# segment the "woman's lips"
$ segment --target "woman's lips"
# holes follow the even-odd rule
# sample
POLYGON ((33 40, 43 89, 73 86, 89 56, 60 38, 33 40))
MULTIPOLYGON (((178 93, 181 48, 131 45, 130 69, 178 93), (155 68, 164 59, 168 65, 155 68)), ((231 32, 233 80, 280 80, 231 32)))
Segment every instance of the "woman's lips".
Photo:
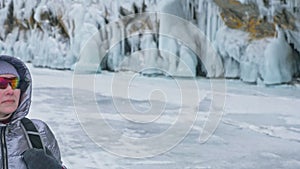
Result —
POLYGON ((14 100, 5 100, 0 103, 14 103, 16 101, 14 100))

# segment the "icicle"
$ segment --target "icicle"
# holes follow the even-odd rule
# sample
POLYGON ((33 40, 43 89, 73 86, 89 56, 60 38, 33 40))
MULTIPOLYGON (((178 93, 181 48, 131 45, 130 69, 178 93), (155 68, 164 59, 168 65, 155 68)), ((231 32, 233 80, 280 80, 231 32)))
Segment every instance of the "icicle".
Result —
POLYGON ((183 7, 184 13, 185 13, 187 18, 190 18, 190 14, 188 9, 189 7, 189 0, 186 0, 185 3, 184 9, 183 7))
POLYGON ((213 15, 211 3, 208 3, 207 6, 207 10, 208 8, 207 13, 207 22, 206 29, 207 27, 206 31, 207 29, 207 34, 206 34, 209 40, 211 40, 212 36, 211 34, 212 28, 212 15, 213 15))
POLYGON ((195 6, 193 5, 195 5, 193 1, 190 2, 191 6, 191 14, 190 19, 193 20, 194 19, 193 16, 195 15, 195 11, 194 10, 195 6))

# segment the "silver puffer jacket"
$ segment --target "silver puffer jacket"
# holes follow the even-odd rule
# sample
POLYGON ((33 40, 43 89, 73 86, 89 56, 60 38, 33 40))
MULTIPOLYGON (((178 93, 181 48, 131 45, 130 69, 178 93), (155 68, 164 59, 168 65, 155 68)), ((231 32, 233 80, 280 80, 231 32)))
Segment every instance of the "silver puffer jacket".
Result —
MULTIPOLYGON (((21 124, 20 120, 28 114, 30 106, 31 100, 31 93, 32 89, 31 80, 31 76, 29 71, 25 64, 20 60, 13 57, 5 56, 0 56, 0 60, 3 60, 8 62, 15 66, 21 79, 23 80, 21 83, 21 93, 19 106, 13 114, 9 123, 8 124, 4 124, 0 122, 0 133, 1 141, 0 158, 1 156, 0 167, 2 169, 26 169, 25 163, 22 158, 22 153, 30 147, 26 138, 24 130, 21 128, 21 124)), ((32 120, 39 132, 41 136, 43 144, 49 149, 57 160, 61 163, 60 151, 56 140, 53 134, 47 125, 43 121, 39 120, 32 120)))

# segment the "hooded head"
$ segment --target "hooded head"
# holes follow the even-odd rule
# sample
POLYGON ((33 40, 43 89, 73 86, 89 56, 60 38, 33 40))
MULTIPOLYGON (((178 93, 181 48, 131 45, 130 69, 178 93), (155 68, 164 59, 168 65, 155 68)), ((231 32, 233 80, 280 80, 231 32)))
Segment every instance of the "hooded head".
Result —
POLYGON ((31 76, 29 70, 25 64, 20 60, 15 57, 3 55, 0 55, 0 75, 7 74, 11 74, 19 78, 20 80, 20 88, 21 92, 20 96, 19 105, 15 112, 13 113, 10 121, 13 123, 19 119, 23 118, 24 117, 28 114, 30 106, 31 100, 31 76))

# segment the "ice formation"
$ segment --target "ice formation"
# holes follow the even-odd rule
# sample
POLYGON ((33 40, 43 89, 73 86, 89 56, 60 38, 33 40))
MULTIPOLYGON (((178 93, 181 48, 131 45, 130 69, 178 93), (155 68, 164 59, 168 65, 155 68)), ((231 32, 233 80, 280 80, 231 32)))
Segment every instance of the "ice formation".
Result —
POLYGON ((120 2, 116 0, 110 1, 91 0, 87 1, 79 0, 45 0, 37 1, 29 0, 25 1, 5 0, 0 2, 0 24, 3 28, 0 32, 0 53, 14 55, 39 67, 47 67, 57 69, 78 69, 88 72, 99 72, 104 69, 112 71, 122 71, 126 70, 135 71, 147 74, 166 74, 174 76, 194 77, 200 75, 208 77, 215 77, 238 78, 246 82, 272 84, 288 83, 300 75, 300 36, 299 32, 300 24, 300 3, 296 0, 285 1, 277 0, 270 1, 256 0, 223 1, 217 0, 172 0, 158 1, 154 0, 134 1, 128 0, 120 2), (255 32, 260 23, 264 23, 266 32, 255 32), (243 11, 233 11, 227 8, 238 8, 234 5, 238 5, 243 9, 251 9, 243 11), (179 25, 178 20, 183 20, 189 24, 179 25), (172 15, 172 17, 160 17, 164 14, 172 15), (170 18, 179 17, 175 20, 170 18), (250 23, 245 23, 246 19, 250 23), (205 35, 205 39, 200 35, 205 35))

